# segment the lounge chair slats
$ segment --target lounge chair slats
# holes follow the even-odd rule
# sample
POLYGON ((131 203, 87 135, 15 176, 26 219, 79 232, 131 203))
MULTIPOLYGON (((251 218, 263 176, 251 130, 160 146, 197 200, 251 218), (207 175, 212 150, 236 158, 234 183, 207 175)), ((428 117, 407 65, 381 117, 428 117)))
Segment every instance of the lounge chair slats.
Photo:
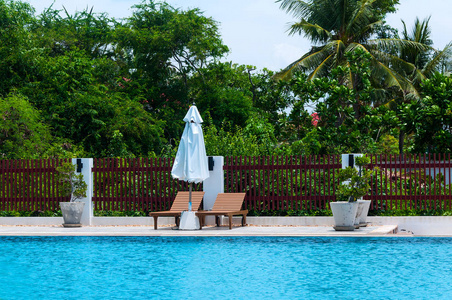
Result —
MULTIPOLYGON (((182 211, 188 211, 189 197, 189 191, 182 191, 178 192, 176 196, 170 209, 166 211, 150 212, 152 213, 148 214, 154 218, 154 229, 157 229, 157 222, 159 216, 174 216, 177 227, 179 224, 179 220, 182 211)), ((196 211, 200 208, 205 192, 201 191, 192 191, 192 210, 196 211)))
POLYGON ((221 215, 228 216, 229 220, 229 229, 232 229, 232 217, 236 215, 243 215, 242 226, 246 225, 246 217, 248 210, 241 210, 245 197, 246 193, 219 193, 211 210, 209 211, 199 211, 195 214, 200 218, 200 222, 201 230, 204 223, 205 216, 210 215, 214 215, 216 218, 216 223, 219 227, 219 221, 218 217, 221 215))

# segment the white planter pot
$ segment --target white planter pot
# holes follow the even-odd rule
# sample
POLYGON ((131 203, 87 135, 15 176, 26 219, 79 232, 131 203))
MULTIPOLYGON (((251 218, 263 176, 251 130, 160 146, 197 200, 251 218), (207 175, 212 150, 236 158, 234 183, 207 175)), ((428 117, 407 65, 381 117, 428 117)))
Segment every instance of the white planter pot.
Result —
POLYGON ((357 214, 357 218, 358 220, 359 226, 363 227, 367 226, 367 222, 366 224, 368 212, 370 208, 371 200, 358 200, 358 204, 363 207, 362 208, 359 214, 357 214))
POLYGON ((64 221, 63 227, 81 227, 81 218, 84 208, 85 203, 83 202, 60 202, 60 206, 62 213, 64 221))
POLYGON ((359 229, 360 225, 360 217, 363 212, 364 207, 364 203, 359 200, 357 200, 358 207, 357 209, 354 223, 355 229, 359 229))
POLYGON ((354 224, 358 207, 358 202, 330 202, 330 206, 333 213, 334 222, 335 224, 333 228, 337 231, 353 231, 355 228, 354 224))

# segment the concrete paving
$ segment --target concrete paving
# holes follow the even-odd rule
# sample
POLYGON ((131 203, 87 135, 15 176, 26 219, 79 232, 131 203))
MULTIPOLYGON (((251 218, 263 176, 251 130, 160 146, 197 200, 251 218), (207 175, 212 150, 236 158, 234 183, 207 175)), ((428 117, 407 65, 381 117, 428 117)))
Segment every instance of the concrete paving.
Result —
POLYGON ((295 236, 353 236, 357 237, 372 236, 398 236, 397 231, 397 225, 368 226, 352 231, 336 231, 330 226, 256 226, 234 227, 230 231, 228 227, 205 227, 201 230, 179 230, 173 227, 160 227, 155 231, 152 226, 87 226, 75 228, 66 228, 62 226, 6 226, 4 225, 0 227, 0 236, 295 236))
MULTIPOLYGON (((268 227, 275 228, 275 234, 292 234, 293 231, 309 234, 314 231, 321 235, 330 234, 336 235, 341 233, 332 232, 332 227, 334 223, 334 218, 326 216, 315 217, 293 216, 270 217, 260 216, 251 216, 246 218, 248 226, 244 230, 243 234, 266 234, 268 229, 262 229, 256 233, 249 228, 256 227, 268 227), (294 226, 297 229, 289 229, 294 226), (283 229, 276 229, 283 226, 283 229)), ((368 226, 377 228, 388 225, 397 227, 397 235, 434 236, 443 236, 452 237, 452 216, 400 216, 396 217, 374 216, 370 216, 366 218, 368 226)), ((91 227, 143 227, 145 232, 152 229, 153 223, 153 218, 147 217, 92 217, 91 227)), ((0 229, 4 226, 15 226, 22 227, 26 226, 43 227, 59 227, 64 222, 62 217, 0 217, 0 229)), ((164 229, 169 230, 168 226, 174 226, 174 218, 166 217, 158 217, 159 230, 164 229)), ((239 226, 241 223, 241 217, 233 218, 234 225, 239 226)), ((233 234, 242 234, 241 228, 234 227, 233 234)), ((228 218, 220 219, 221 225, 227 225, 228 218)), ((207 225, 214 225, 214 219, 208 221, 206 217, 207 225)), ((352 233, 361 236, 363 231, 352 233)), ((78 229, 78 232, 84 232, 78 229)), ((71 232, 67 230, 63 232, 71 232)))

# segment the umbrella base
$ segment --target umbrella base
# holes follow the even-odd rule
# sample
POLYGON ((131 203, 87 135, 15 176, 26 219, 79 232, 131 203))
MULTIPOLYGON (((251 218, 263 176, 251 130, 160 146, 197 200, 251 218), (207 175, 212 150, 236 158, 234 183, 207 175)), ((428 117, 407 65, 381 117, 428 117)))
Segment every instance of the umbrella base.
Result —
POLYGON ((181 214, 179 226, 179 230, 199 230, 200 228, 199 218, 195 215, 195 211, 183 211, 181 214))

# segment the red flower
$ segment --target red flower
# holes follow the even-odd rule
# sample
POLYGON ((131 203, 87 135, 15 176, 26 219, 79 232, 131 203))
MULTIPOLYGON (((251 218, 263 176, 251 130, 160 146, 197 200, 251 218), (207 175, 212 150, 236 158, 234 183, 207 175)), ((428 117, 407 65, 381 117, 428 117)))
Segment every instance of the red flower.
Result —
POLYGON ((312 119, 311 124, 312 122, 312 125, 316 127, 320 119, 319 115, 317 114, 319 113, 314 112, 316 113, 311 114, 312 119))

